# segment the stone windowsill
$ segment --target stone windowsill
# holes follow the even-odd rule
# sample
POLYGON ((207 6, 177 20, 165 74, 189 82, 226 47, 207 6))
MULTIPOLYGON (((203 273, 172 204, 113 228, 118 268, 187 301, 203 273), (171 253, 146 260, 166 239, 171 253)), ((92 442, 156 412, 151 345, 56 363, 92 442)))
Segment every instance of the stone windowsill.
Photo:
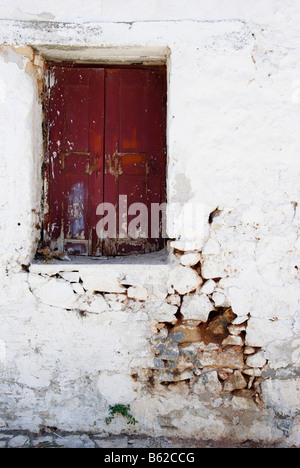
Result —
POLYGON ((85 290, 93 292, 95 291, 115 293, 126 292, 126 288, 130 286, 136 286, 149 287, 157 285, 161 285, 166 286, 168 277, 170 270, 176 262, 176 257, 170 255, 168 251, 164 250, 159 252, 142 255, 135 255, 124 257, 116 257, 112 258, 106 257, 67 257, 71 260, 62 260, 54 259, 46 263, 40 260, 33 261, 29 268, 31 281, 38 277, 63 277, 72 276, 70 272, 76 272, 83 284, 85 290))
POLYGON ((68 255, 67 258, 57 259, 50 259, 46 261, 34 259, 30 266, 30 271, 35 273, 63 269, 67 271, 71 271, 77 268, 90 268, 106 266, 116 267, 117 266, 130 266, 134 265, 136 267, 142 266, 143 268, 146 266, 169 266, 172 261, 170 253, 167 249, 165 249, 158 252, 154 252, 149 254, 140 254, 134 255, 110 257, 108 256, 99 257, 77 256, 68 255))

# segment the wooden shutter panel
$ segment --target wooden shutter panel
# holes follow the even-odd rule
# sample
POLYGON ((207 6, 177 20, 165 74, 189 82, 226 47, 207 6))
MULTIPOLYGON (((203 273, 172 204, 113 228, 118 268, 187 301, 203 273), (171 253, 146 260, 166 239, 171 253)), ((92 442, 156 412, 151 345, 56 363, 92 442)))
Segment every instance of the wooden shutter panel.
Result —
MULTIPOLYGON (((128 209, 132 204, 139 202, 145 204, 148 210, 148 238, 134 238, 124 234, 122 227, 122 220, 117 219, 117 239, 105 239, 103 247, 104 255, 124 255, 134 252, 149 252, 161 249, 164 244, 164 238, 150 238, 151 220, 151 203, 161 203, 165 201, 165 135, 166 131, 165 124, 166 119, 165 96, 166 85, 164 72, 160 70, 128 69, 107 69, 105 91, 106 95, 105 114, 105 158, 104 181, 104 201, 113 204, 119 214, 119 196, 126 196, 128 209)), ((127 227, 134 218, 135 214, 127 216, 127 227)))
POLYGON ((104 115, 104 69, 56 67, 51 67, 49 71, 50 92, 49 103, 49 143, 48 147, 49 169, 49 217, 47 227, 48 235, 51 240, 51 247, 71 254, 84 255, 102 255, 102 250, 101 240, 97 238, 95 230, 96 222, 96 208, 98 204, 103 202, 103 137, 104 115))

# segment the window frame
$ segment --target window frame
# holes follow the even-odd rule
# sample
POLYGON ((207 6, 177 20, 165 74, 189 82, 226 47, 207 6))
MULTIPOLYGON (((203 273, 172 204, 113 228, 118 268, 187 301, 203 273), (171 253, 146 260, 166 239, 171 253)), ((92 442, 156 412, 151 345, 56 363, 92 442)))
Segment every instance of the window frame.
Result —
MULTIPOLYGON (((40 245, 44 246, 51 240, 49 236, 49 176, 50 158, 48 157, 49 143, 49 94, 47 91, 47 86, 48 74, 51 67, 86 68, 101 69, 110 69, 153 70, 162 71, 165 75, 165 81, 166 85, 165 94, 165 144, 164 165, 164 172, 162 176, 163 182, 163 193, 164 203, 167 204, 167 149, 168 145, 167 140, 167 93, 168 73, 166 64, 161 64, 126 63, 106 63, 101 62, 97 63, 91 62, 84 63, 71 61, 54 61, 48 60, 45 62, 44 85, 44 90, 42 102, 43 108, 43 156, 42 175, 43 183, 42 206, 42 212, 43 214, 40 245)), ((162 241, 161 248, 153 251, 155 253, 163 249, 167 246, 167 240, 166 233, 162 241)), ((132 250, 131 255, 148 255, 150 251, 138 253, 132 250)), ((95 258, 114 257, 115 255, 101 255, 95 258)), ((83 257, 88 258, 94 257, 88 254, 83 257)))

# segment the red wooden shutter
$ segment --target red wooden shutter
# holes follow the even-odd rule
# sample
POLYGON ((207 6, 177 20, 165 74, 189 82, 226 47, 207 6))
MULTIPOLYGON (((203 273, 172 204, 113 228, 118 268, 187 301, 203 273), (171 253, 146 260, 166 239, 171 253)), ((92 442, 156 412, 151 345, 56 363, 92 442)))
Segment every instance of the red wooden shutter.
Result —
POLYGON ((64 66, 49 66, 49 110, 48 108, 49 138, 48 150, 49 214, 45 221, 46 231, 51 247, 74 255, 124 255, 135 252, 149 252, 158 250, 164 246, 164 240, 158 231, 156 236, 151 237, 151 204, 162 204, 165 200, 165 132, 166 110, 165 106, 166 84, 164 71, 160 69, 97 68, 64 66), (96 207, 104 202, 112 204, 116 211, 116 237, 102 240, 97 234, 96 230, 100 217, 96 207), (128 230, 140 212, 133 209, 136 203, 142 203, 147 211, 147 236, 138 237, 139 225, 133 232, 128 230), (121 220, 119 206, 120 195, 126 198, 129 213, 121 220))
MULTIPOLYGON (((106 203, 111 203, 116 207, 117 217, 117 239, 105 239, 103 246, 103 253, 107 255, 123 255, 134 252, 149 252, 161 249, 164 244, 164 238, 151 238, 151 203, 160 204, 165 201, 165 129, 166 115, 165 102, 166 88, 165 73, 161 70, 127 69, 107 69, 106 74, 105 92, 106 96, 105 111, 105 158, 104 181, 104 199, 106 203), (133 203, 143 203, 148 211, 148 237, 135 238, 124 232, 122 219, 119 219, 119 196, 126 196, 128 210, 134 207, 133 203)), ((127 227, 140 214, 139 210, 135 215, 133 210, 132 214, 127 216, 127 227)))
POLYGON ((50 92, 49 107, 49 144, 48 148, 49 168, 49 211, 48 234, 51 240, 51 247, 71 254, 84 255, 102 255, 102 242, 96 235, 96 208, 98 204, 103 202, 103 136, 104 114, 104 69, 51 67, 49 71, 50 92))

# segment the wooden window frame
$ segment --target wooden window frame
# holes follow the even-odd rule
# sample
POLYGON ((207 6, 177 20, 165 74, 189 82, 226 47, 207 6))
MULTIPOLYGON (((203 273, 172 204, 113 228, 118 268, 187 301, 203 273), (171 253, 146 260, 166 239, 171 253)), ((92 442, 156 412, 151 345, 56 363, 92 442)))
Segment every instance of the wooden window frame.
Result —
MULTIPOLYGON (((44 143, 44 151, 45 157, 43 165, 44 189, 43 197, 44 205, 44 216, 41 240, 43 245, 48 244, 51 239, 49 236, 49 228, 50 224, 49 215, 49 181, 50 161, 48 156, 49 148, 48 144, 49 128, 49 95, 47 94, 46 83, 46 78, 45 80, 45 90, 43 103, 44 113, 44 123, 43 127, 44 143)), ((166 83, 167 69, 166 65, 121 64, 96 63, 78 63, 65 61, 63 62, 56 62, 48 61, 45 66, 45 77, 51 67, 56 66, 54 67, 82 68, 112 70, 116 69, 145 70, 152 70, 164 72, 166 83)), ((164 130, 165 134, 165 143, 164 166, 161 178, 163 183, 162 194, 163 197, 162 202, 166 203, 166 179, 167 167, 166 169, 167 159, 166 151, 167 145, 166 138, 167 130, 166 126, 167 124, 166 101, 165 104, 165 126, 164 130)), ((166 244, 166 240, 165 236, 160 238, 159 248, 154 248, 153 251, 162 250, 166 244)), ((124 255, 119 252, 114 252, 112 248, 107 256, 124 255)), ((165 101, 167 96, 167 89, 165 89, 165 101)), ((141 253, 151 253, 151 248, 150 251, 146 251, 141 253)), ((139 253, 134 251, 127 253, 139 253)), ((88 256, 93 256, 88 253, 88 256)))

